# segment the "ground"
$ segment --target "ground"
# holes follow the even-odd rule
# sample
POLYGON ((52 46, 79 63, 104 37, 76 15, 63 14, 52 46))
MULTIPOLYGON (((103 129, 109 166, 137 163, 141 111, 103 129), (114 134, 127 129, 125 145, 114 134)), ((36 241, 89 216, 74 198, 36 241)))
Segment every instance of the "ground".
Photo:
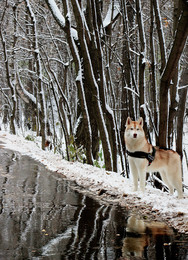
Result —
MULTIPOLYGON (((0 131, 0 142, 2 142, 4 147, 20 153, 24 155, 28 155, 45 165, 47 169, 48 169, 62 175, 63 177, 74 181, 78 184, 77 188, 82 192, 90 193, 90 194, 103 203, 108 203, 119 204, 134 213, 141 214, 145 219, 163 221, 178 230, 179 232, 188 234, 188 191, 186 188, 185 190, 183 199, 178 199, 176 195, 172 196, 165 192, 159 190, 147 184, 145 193, 139 192, 132 192, 132 180, 125 178, 118 173, 108 172, 102 169, 89 165, 76 162, 70 162, 63 160, 59 154, 55 154, 51 151, 45 151, 41 150, 36 142, 24 140, 24 137, 10 134, 5 131, 0 131)), ((184 174, 186 177, 184 180, 185 184, 188 185, 187 180, 187 167, 184 163, 184 174)))

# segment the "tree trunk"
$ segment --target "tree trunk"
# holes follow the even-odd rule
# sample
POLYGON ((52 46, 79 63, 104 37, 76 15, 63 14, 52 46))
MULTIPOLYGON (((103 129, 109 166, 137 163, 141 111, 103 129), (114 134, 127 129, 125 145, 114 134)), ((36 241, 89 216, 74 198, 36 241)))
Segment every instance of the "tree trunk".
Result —
MULTIPOLYGON (((177 133, 176 146, 176 150, 180 155, 182 159, 183 156, 183 130, 184 124, 183 126, 185 113, 186 105, 186 101, 188 90, 188 85, 187 87, 188 79, 188 71, 187 67, 184 67, 181 77, 180 84, 180 88, 178 92, 179 96, 178 110, 177 117, 177 133), (182 89, 181 87, 182 85, 182 89)), ((185 53, 185 57, 188 57, 188 46, 186 46, 186 48, 184 52, 185 53)))
MULTIPOLYGON (((100 21, 102 21, 102 17, 100 15, 100 9, 98 1, 93 1, 92 3, 93 23, 94 33, 96 44, 95 48, 94 49, 97 62, 92 61, 94 56, 90 55, 94 73, 95 75, 95 67, 97 72, 97 78, 96 76, 94 77, 101 80, 98 80, 99 94, 100 99, 101 103, 101 107, 104 115, 104 120, 105 120, 109 138, 112 155, 113 165, 113 171, 117 172, 117 136, 116 125, 114 117, 113 112, 107 104, 105 94, 107 86, 106 85, 105 71, 103 63, 103 56, 101 43, 100 30, 102 29, 100 21), (93 66, 95 62, 96 66, 93 66)), ((112 11, 112 15, 111 20, 113 16, 113 9, 112 11)), ((109 61, 109 67, 110 65, 110 59, 109 61)))
POLYGON ((177 70, 172 80, 173 85, 170 85, 170 105, 169 110, 168 127, 168 147, 169 149, 173 147, 174 133, 174 124, 178 103, 176 99, 177 97, 177 90, 178 80, 179 70, 177 65, 177 70))
POLYGON ((46 110, 45 106, 46 106, 44 90, 43 88, 42 75, 41 60, 39 47, 38 40, 38 36, 36 19, 35 15, 31 7, 29 0, 26 0, 26 5, 32 21, 33 29, 33 31, 34 53, 36 65, 37 80, 38 100, 40 104, 39 114, 40 126, 40 133, 42 137, 42 149, 45 150, 46 136, 46 110))
MULTIPOLYGON (((170 87, 170 103, 169 110, 168 129, 168 148, 172 148, 173 147, 174 135, 174 127, 175 119, 178 103, 176 99, 177 97, 177 92, 179 72, 179 62, 178 65, 175 74, 174 72, 174 76, 172 79, 172 84, 170 87)), ((174 13, 173 26, 173 30, 174 36, 177 29, 178 21, 181 9, 179 5, 179 0, 174 0, 174 13)))
POLYGON ((159 136, 159 145, 162 147, 166 147, 167 143, 167 134, 168 128, 167 130, 168 114, 168 93, 171 81, 175 74, 178 64, 180 58, 185 45, 188 33, 188 7, 185 5, 183 5, 182 10, 175 37, 171 51, 164 71, 162 75, 160 87, 160 115, 159 136))
POLYGON ((156 63, 155 52, 154 33, 154 15, 153 0, 151 0, 150 3, 150 14, 151 18, 150 35, 150 43, 151 53, 150 51, 151 59, 151 99, 153 115, 153 120, 154 126, 156 130, 155 133, 156 145, 158 145, 158 137, 159 139, 158 130, 158 114, 157 95, 157 89, 156 70, 156 63))
POLYGON ((8 85, 11 91, 12 100, 12 104, 10 108, 11 112, 10 119, 10 130, 12 134, 16 134, 15 121, 16 112, 17 104, 17 100, 15 87, 11 79, 11 75, 10 68, 9 59, 7 51, 6 41, 4 36, 3 33, 1 25, 0 27, 0 34, 2 42, 3 49, 4 55, 4 59, 6 71, 6 76, 8 85))
POLYGON ((87 81, 92 92, 92 98, 91 103, 95 108, 95 116, 98 126, 100 133, 103 149, 105 161, 106 168, 107 170, 111 170, 113 169, 112 162, 112 156, 108 132, 104 120, 102 108, 100 102, 100 96, 99 92, 98 85, 94 76, 94 73, 88 48, 87 43, 85 37, 85 25, 80 12, 81 11, 79 7, 78 3, 76 0, 72 0, 72 4, 75 16, 75 18, 77 22, 78 34, 80 45, 81 51, 81 55, 83 58, 84 63, 83 61, 84 72, 88 72, 84 74, 84 76, 87 81))
MULTIPOLYGON (((82 67, 80 58, 78 54, 78 51, 71 33, 71 27, 70 20, 66 18, 66 22, 65 27, 62 27, 60 22, 60 24, 61 28, 65 31, 67 35, 67 39, 74 59, 77 76, 76 83, 78 89, 78 93, 82 110, 83 116, 83 121, 85 129, 85 135, 86 149, 87 163, 92 164, 93 164, 92 147, 92 135, 90 121, 86 100, 83 84, 82 73, 82 67)), ((68 7, 66 2, 63 2, 64 6, 65 14, 69 13, 68 12, 68 7)), ((53 13, 53 10, 51 10, 53 15, 55 15, 55 13, 53 13)))
MULTIPOLYGON (((139 66, 139 90, 140 98, 139 96, 140 108, 140 115, 143 119, 145 123, 146 122, 146 119, 143 106, 145 105, 145 73, 146 55, 146 43, 144 30, 144 26, 142 16, 141 4, 140 0, 136 0, 136 7, 138 26, 139 31, 140 47, 139 66)), ((146 135, 147 133, 147 128, 146 124, 144 124, 144 128, 146 135)))
POLYGON ((160 72, 162 73, 166 65, 166 49, 164 35, 163 31, 163 27, 161 19, 161 17, 160 13, 158 0, 152 0, 153 2, 154 9, 156 21, 158 35, 160 48, 161 61, 161 65, 160 72))
MULTIPOLYGON (((176 146, 176 150, 180 155, 182 160, 183 154, 183 127, 185 111, 186 97, 187 99, 188 88, 186 87, 184 88, 179 90, 179 104, 178 108, 177 123, 177 133, 176 146)), ((186 71, 186 76, 184 77, 188 79, 188 74, 186 71)), ((187 84, 187 81, 186 82, 187 84)))

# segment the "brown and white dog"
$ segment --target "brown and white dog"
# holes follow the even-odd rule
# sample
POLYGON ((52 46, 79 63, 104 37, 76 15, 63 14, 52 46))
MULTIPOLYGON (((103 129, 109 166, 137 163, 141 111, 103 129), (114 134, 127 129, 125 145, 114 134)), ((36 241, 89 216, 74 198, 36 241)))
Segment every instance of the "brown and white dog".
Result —
POLYGON ((178 198, 182 198, 182 179, 181 162, 180 157, 176 151, 170 150, 166 150, 155 147, 148 143, 146 139, 145 134, 143 128, 143 119, 141 118, 137 121, 132 121, 128 116, 126 123, 126 127, 124 136, 125 140, 126 147, 128 155, 128 159, 131 173, 133 177, 134 191, 138 190, 138 179, 140 182, 140 187, 141 191, 145 192, 146 172, 159 172, 165 184, 168 186, 170 194, 173 194, 175 188, 178 193, 178 198))

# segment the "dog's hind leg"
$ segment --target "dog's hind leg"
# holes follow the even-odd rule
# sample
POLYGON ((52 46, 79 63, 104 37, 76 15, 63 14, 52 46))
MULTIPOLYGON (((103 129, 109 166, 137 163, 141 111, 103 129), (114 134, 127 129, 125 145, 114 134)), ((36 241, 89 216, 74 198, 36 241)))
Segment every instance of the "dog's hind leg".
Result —
POLYGON ((183 198, 182 184, 181 183, 177 183, 175 186, 175 190, 176 189, 178 193, 178 197, 179 199, 183 198))
POLYGON ((165 171, 164 170, 159 172, 161 173, 160 174, 164 183, 166 184, 169 190, 169 193, 172 195, 174 191, 173 185, 170 183, 167 177, 167 175, 165 171))
POLYGON ((181 169, 178 170, 180 171, 175 170, 170 173, 172 174, 168 176, 170 176, 169 181, 177 191, 178 195, 178 198, 181 198, 179 199, 183 198, 182 180, 181 173, 181 169))
POLYGON ((169 193, 172 195, 174 193, 174 189, 176 189, 178 193, 178 198, 182 198, 183 197, 182 184, 181 175, 177 170, 177 169, 174 170, 170 169, 170 172, 166 172, 164 171, 160 172, 162 179, 168 187, 169 189, 169 193))
POLYGON ((175 186, 176 191, 177 189, 178 197, 179 199, 183 198, 183 196, 182 185, 179 183, 178 182, 175 186))

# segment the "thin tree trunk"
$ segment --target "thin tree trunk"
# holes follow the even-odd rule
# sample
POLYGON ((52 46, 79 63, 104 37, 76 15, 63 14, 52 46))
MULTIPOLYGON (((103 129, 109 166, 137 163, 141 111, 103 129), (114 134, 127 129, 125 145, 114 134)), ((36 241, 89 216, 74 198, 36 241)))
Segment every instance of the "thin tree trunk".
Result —
POLYGON ((156 21, 158 35, 160 48, 161 64, 160 72, 162 73, 166 65, 166 51, 165 40, 163 30, 163 26, 162 24, 160 12, 158 0, 152 0, 153 2, 154 9, 156 21))
POLYGON ((36 65, 37 81, 38 95, 40 106, 39 114, 40 126, 40 130, 42 137, 42 149, 45 150, 46 134, 46 109, 45 107, 46 105, 42 79, 42 71, 40 53, 38 41, 37 24, 35 15, 31 7, 29 0, 24 0, 26 1, 26 5, 32 21, 33 27, 34 47, 34 52, 36 65))
MULTIPOLYGON (((151 99, 152 103, 153 111, 154 122, 154 126, 158 133, 158 117, 157 94, 157 90, 156 71, 156 62, 155 53, 154 34, 154 15, 153 0, 151 0, 150 3, 150 11, 151 21, 150 32, 150 36, 151 60, 151 73, 152 95, 151 99)), ((158 145, 158 135, 155 130, 155 133, 156 145, 158 145)))
MULTIPOLYGON (((178 110, 177 117, 177 133, 176 146, 176 150, 180 155, 182 159, 183 156, 183 136, 184 118, 186 105, 188 89, 187 82, 188 84, 188 69, 186 66, 183 70, 181 77, 180 84, 179 82, 180 88, 178 92, 179 96, 178 110), (182 89, 181 87, 182 85, 182 89)), ((188 46, 186 46, 186 48, 184 52, 186 58, 187 56, 188 58, 188 46)))
MULTIPOLYGON (((168 129, 168 148, 170 148, 173 146, 174 134, 174 123, 177 109, 178 103, 176 99, 177 97, 177 91, 179 72, 179 63, 173 78, 172 79, 172 84, 170 87, 170 103, 169 110, 168 129)), ((180 11, 179 0, 174 0, 174 12, 173 27, 173 31, 174 37, 177 28, 180 11)))
MULTIPOLYGON (((144 27, 142 15, 141 4, 140 0, 136 0, 136 8, 138 25, 139 31, 140 47, 139 66, 139 91, 140 95, 139 99, 140 105, 140 116, 143 117, 145 123, 145 115, 143 107, 145 103, 145 73, 146 55, 146 43, 144 31, 144 27)), ((147 131, 146 125, 144 125, 144 129, 147 135, 147 131)))
MULTIPOLYGON (((176 146, 176 150, 180 155, 182 159, 183 156, 183 129, 184 119, 187 95, 188 92, 188 88, 186 87, 184 88, 179 90, 179 104, 178 108, 177 123, 177 133, 176 146)), ((185 77, 188 81, 188 73, 186 73, 187 75, 185 77)), ((186 82, 187 84, 187 81, 186 82)))
MULTIPOLYGON (((0 34, 2 42, 4 57, 5 66, 6 70, 6 76, 8 85, 11 91, 12 99, 12 104, 10 108, 11 109, 10 122, 10 130, 12 134, 16 134, 15 121, 16 112, 17 104, 17 100, 15 87, 11 79, 11 74, 10 70, 9 57, 8 57, 6 41, 3 33, 3 29, 1 25, 0 28, 0 34)), ((5 9, 4 13, 3 13, 1 22, 2 24, 3 20, 6 9, 5 9)))

